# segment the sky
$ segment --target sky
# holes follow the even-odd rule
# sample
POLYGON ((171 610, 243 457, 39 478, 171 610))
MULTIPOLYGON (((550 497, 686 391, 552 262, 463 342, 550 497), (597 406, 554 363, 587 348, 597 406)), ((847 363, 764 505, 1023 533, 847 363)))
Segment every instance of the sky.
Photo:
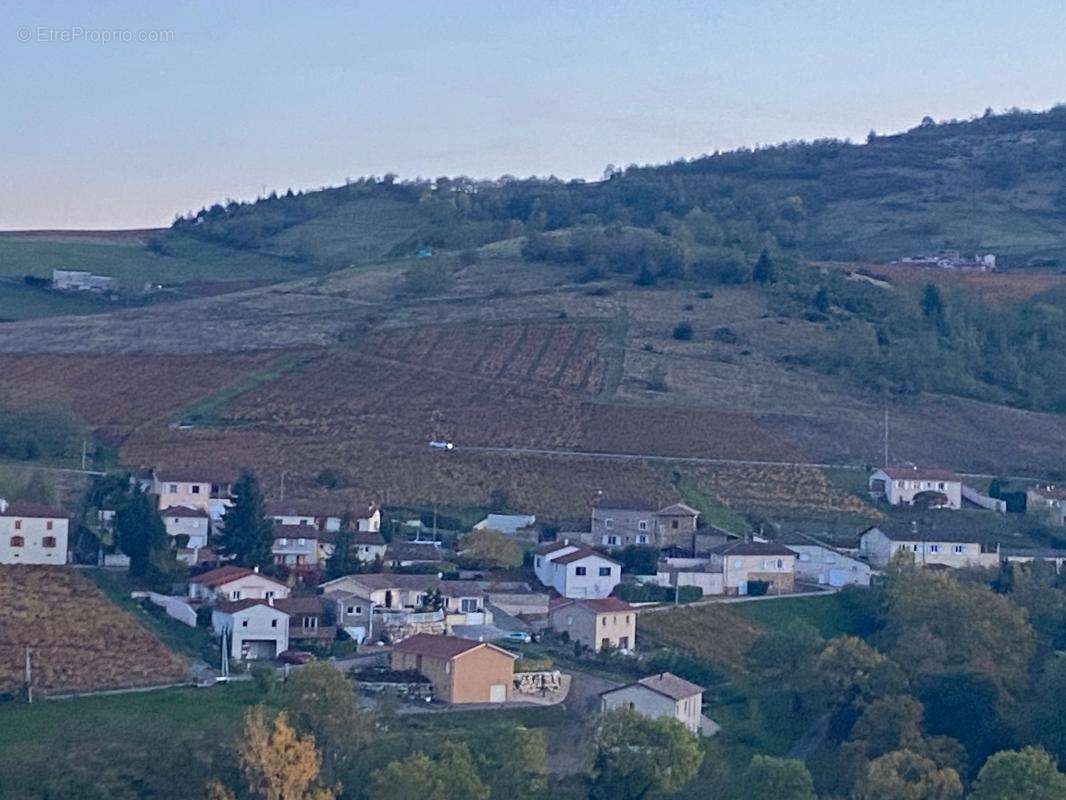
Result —
POLYGON ((371 2, 31 2, 0 1, 0 230, 151 227, 170 224, 174 216, 224 199, 251 200, 264 191, 332 185, 363 175, 496 177, 503 174, 598 178, 607 164, 658 163, 737 147, 829 136, 862 140, 871 128, 883 134, 915 126, 923 116, 964 119, 989 107, 1043 109, 1066 100, 1066 2, 1036 0, 968 2, 762 2, 755 0, 684 2, 454 0, 371 2))

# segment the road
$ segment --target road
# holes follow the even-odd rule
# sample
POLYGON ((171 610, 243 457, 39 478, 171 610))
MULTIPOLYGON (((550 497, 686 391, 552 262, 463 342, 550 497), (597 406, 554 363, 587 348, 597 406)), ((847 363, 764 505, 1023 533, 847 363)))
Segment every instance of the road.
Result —
POLYGON ((785 594, 771 594, 755 596, 717 596, 677 605, 670 603, 638 608, 638 613, 652 613, 717 604, 729 604, 764 601, 783 600, 806 597, 823 596, 834 594, 840 590, 836 588, 827 588, 825 589, 785 594))

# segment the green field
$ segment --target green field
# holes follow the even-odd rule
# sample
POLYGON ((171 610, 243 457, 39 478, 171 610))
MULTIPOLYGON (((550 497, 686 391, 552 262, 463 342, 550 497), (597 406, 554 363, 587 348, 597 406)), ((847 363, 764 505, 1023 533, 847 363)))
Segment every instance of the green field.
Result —
POLYGON ((857 629, 854 613, 847 603, 846 596, 836 593, 828 595, 754 601, 731 604, 729 610, 764 629, 783 629, 804 621, 817 629, 823 637, 828 638, 855 633, 857 629))

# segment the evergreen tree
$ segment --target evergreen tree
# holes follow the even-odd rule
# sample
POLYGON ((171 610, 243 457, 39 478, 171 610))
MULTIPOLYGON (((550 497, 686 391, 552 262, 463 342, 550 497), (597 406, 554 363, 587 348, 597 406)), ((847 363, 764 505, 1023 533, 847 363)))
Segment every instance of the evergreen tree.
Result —
POLYGON ((274 522, 266 517, 263 496, 257 480, 251 471, 244 470, 231 490, 235 498, 234 506, 226 512, 221 540, 224 552, 233 557, 235 564, 248 567, 262 567, 271 563, 271 551, 274 539, 274 522))
POLYGON ((814 305, 817 311, 823 313, 827 313, 830 308, 830 303, 827 289, 824 286, 819 289, 814 298, 814 305))
POLYGON ((175 557, 162 520, 150 496, 143 492, 135 492, 126 504, 116 512, 115 531, 117 545, 130 560, 130 574, 156 583, 178 571, 175 557))
POLYGON ((935 317, 940 316, 943 312, 943 302, 940 291, 936 285, 932 283, 928 283, 924 286, 921 302, 921 307, 923 314, 927 317, 935 317))
POLYGON ((762 284, 771 284, 776 282, 777 278, 777 273, 776 266, 767 249, 763 249, 754 267, 752 275, 753 280, 762 284))
POLYGON ((333 552, 326 561, 325 577, 328 581, 354 572, 359 563, 352 558, 353 534, 343 525, 341 530, 336 533, 333 552))

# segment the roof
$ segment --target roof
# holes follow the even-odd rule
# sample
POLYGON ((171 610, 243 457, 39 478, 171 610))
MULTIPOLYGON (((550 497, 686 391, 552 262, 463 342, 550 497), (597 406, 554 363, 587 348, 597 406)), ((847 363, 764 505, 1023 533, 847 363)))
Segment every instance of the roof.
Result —
POLYGON ((219 602, 213 607, 222 613, 233 614, 255 606, 260 605, 275 608, 282 613, 288 613, 276 604, 272 606, 266 599, 243 599, 238 601, 228 602, 219 602))
POLYGON ((637 681, 638 684, 652 690, 677 700, 682 700, 702 692, 702 688, 669 672, 664 672, 656 675, 648 676, 637 681))
POLYGON ((661 516, 698 516, 700 512, 696 509, 683 503, 675 503, 660 509, 657 514, 661 516))
POLYGON ((613 613, 633 610, 632 606, 628 603, 616 597, 608 597, 596 599, 589 598, 577 599, 568 599, 553 605, 552 610, 571 605, 580 605, 598 614, 607 613, 613 613))
POLYGON ((911 526, 901 525, 882 524, 872 526, 862 531, 861 536, 874 531, 878 531, 891 541, 898 542, 941 542, 981 544, 980 538, 972 534, 937 530, 916 531, 911 526))
POLYGON ((387 573, 366 573, 364 574, 353 574, 337 580, 349 580, 369 590, 377 590, 394 588, 407 589, 428 589, 440 583, 439 577, 430 574, 414 575, 387 573))
POLYGON ((596 499, 593 504, 593 508, 606 509, 611 509, 635 511, 655 511, 657 507, 655 503, 645 500, 633 498, 609 497, 601 497, 596 499))
POLYGON ((795 552, 780 543, 768 542, 728 542, 709 549, 708 553, 724 556, 728 555, 749 556, 796 556, 795 552))
POLYGON ((491 648, 516 659, 518 655, 490 644, 453 636, 433 634, 416 634, 403 640, 394 646, 395 651, 415 654, 437 659, 450 660, 470 651, 483 646, 491 648))
POLYGON ((318 596, 304 596, 300 597, 291 597, 275 600, 274 605, 288 614, 318 615, 323 613, 324 609, 322 598, 318 596))
POLYGON ((559 564, 566 564, 592 557, 607 561, 614 564, 621 565, 621 562, 611 558, 596 550, 586 547, 580 547, 573 552, 562 555, 550 560, 554 563, 559 564))
POLYGON ((400 543, 388 543, 386 550, 386 559, 397 560, 421 560, 431 562, 444 561, 444 556, 441 549, 430 544, 400 543))
POLYGON ((11 517, 57 519, 69 519, 69 515, 62 511, 43 504, 20 501, 16 501, 7 505, 6 509, 0 512, 0 517, 11 517))
POLYGON ((522 528, 528 527, 535 524, 537 518, 533 515, 513 514, 496 514, 490 513, 473 527, 477 529, 486 529, 495 530, 504 533, 513 533, 522 528))
POLYGON ((999 550, 1001 555, 1007 557, 1029 557, 1037 559, 1061 559, 1066 558, 1066 550, 1062 549, 1046 548, 1008 548, 1004 547, 999 550))
POLYGON ((274 531, 275 539, 279 538, 296 539, 300 538, 311 539, 316 539, 320 538, 320 531, 312 525, 274 525, 274 531))
POLYGON ((189 583, 201 584, 210 588, 215 588, 235 580, 254 575, 280 585, 285 585, 277 580, 268 576, 250 569, 233 565, 226 565, 190 578, 189 583))
POLYGON ((553 542, 546 543, 537 548, 535 552, 541 555, 547 555, 563 548, 570 547, 580 548, 580 545, 570 543, 568 540, 557 540, 553 542))
POLYGON ((352 544, 359 545, 385 545, 386 543, 384 539, 380 533, 366 532, 353 532, 351 540, 352 544))
POLYGON ((949 470, 930 468, 908 467, 885 467, 874 471, 881 471, 894 480, 928 480, 961 482, 961 478, 955 473, 949 470))
POLYGON ((160 512, 162 516, 167 517, 209 518, 207 512, 201 509, 188 507, 186 506, 178 505, 168 507, 160 512))

